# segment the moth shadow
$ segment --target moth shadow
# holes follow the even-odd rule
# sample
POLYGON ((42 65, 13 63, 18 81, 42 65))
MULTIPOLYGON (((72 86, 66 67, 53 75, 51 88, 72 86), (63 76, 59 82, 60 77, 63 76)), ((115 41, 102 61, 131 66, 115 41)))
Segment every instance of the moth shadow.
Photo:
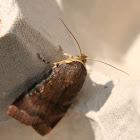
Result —
POLYGON ((109 81, 105 84, 104 85, 100 84, 98 84, 92 81, 88 75, 87 78, 83 87, 79 95, 78 96, 78 108, 79 106, 82 110, 82 112, 86 113, 90 111, 94 111, 96 112, 100 110, 104 105, 108 99, 111 93, 114 86, 113 81, 109 81))
POLYGON ((48 139, 57 140, 61 140, 59 139, 66 140, 94 140, 95 138, 95 136, 90 123, 86 116, 82 114, 84 113, 78 111, 78 110, 70 108, 63 118, 62 119, 55 127, 47 136, 48 139))
MULTIPOLYGON (((104 85, 95 83, 91 80, 89 76, 87 76, 87 78, 83 87, 81 91, 80 91, 78 96, 72 108, 74 111, 76 110, 80 112, 81 112, 81 118, 85 118, 86 122, 83 126, 85 126, 84 127, 88 125, 88 133, 87 133, 89 136, 89 132, 93 140, 95 139, 94 134, 96 131, 97 128, 99 132, 100 131, 103 131, 100 128, 100 126, 96 120, 94 120, 94 113, 98 112, 104 105, 108 99, 111 94, 112 90, 114 86, 113 81, 109 81, 105 84, 104 85), (87 118, 86 114, 90 112, 92 113, 92 111, 94 112, 91 117, 89 115, 87 118)), ((74 114, 77 116, 78 114, 79 113, 74 114)), ((99 136, 102 137, 104 136, 99 136)), ((80 121, 82 121, 81 119, 80 121)), ((91 139, 90 137, 89 139, 91 139)))

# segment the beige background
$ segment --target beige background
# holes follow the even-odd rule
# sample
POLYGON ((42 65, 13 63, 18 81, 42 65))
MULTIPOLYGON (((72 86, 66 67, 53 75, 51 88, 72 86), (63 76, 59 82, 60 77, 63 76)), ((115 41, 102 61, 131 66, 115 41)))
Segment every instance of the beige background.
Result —
POLYGON ((139 34, 140 28, 140 12, 139 8, 140 2, 137 0, 119 0, 115 1, 107 0, 59 0, 55 1, 47 0, 37 0, 31 1, 21 0, 17 1, 13 0, 7 1, 0 1, 0 18, 2 19, 2 23, 0 26, 0 75, 0 139, 9 140, 24 139, 37 140, 45 139, 52 140, 122 140, 139 140, 140 138, 140 88, 140 65, 139 67, 140 38, 139 34), (66 114, 66 115, 56 127, 49 134, 44 137, 39 136, 32 128, 24 125, 10 117, 7 116, 7 110, 9 105, 27 88, 45 71, 49 70, 51 66, 45 65, 37 58, 36 53, 40 53, 45 60, 52 61, 57 61, 64 58, 58 46, 61 45, 63 50, 67 53, 74 55, 80 52, 79 51, 77 46, 72 38, 58 19, 58 16, 62 18, 77 38, 83 51, 91 58, 99 59, 114 65, 124 70, 130 74, 129 76, 102 64, 90 61, 87 65, 88 75, 84 85, 71 109, 66 114))

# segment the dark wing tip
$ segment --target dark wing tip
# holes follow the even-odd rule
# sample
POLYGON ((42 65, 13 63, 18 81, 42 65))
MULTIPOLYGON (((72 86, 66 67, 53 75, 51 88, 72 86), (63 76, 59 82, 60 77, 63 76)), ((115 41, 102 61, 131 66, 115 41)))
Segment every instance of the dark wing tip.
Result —
POLYGON ((52 128, 49 126, 37 116, 31 116, 28 114, 23 110, 19 110, 17 106, 13 105, 10 105, 8 111, 8 115, 12 117, 26 125, 31 125, 39 134, 43 136, 47 134, 51 131, 52 128))
POLYGON ((20 110, 17 106, 13 105, 10 105, 8 111, 8 115, 12 117, 26 125, 33 125, 34 123, 42 121, 43 120, 39 120, 41 119, 37 116, 33 116, 29 115, 26 111, 22 110, 20 110))
POLYGON ((43 136, 49 133, 52 129, 50 126, 46 126, 48 125, 44 122, 45 123, 37 124, 32 126, 39 134, 43 136))

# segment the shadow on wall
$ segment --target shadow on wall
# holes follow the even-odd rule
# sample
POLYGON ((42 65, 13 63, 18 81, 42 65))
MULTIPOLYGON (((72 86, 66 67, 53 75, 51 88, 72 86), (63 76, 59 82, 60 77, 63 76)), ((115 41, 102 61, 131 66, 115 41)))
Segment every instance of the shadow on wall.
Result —
POLYGON ((93 82, 90 78, 88 75, 87 78, 83 87, 80 93, 79 94, 78 99, 78 103, 75 103, 79 105, 77 107, 81 106, 80 107, 80 110, 85 113, 89 112, 90 111, 95 111, 95 112, 99 111, 104 104, 105 104, 109 97, 111 93, 114 86, 113 81, 110 81, 108 82, 104 85, 93 83, 93 82))
POLYGON ((59 47, 55 47, 50 41, 45 38, 37 31, 28 25, 25 20, 19 20, 15 28, 14 30, 13 28, 13 34, 10 33, 0 38, 0 91, 0 120, 6 120, 8 117, 7 113, 8 107, 17 97, 40 77, 44 72, 48 72, 51 68, 51 66, 50 65, 46 65, 38 59, 37 55, 35 54, 39 53, 45 60, 52 62, 59 61, 64 59, 64 57, 59 47))
MULTIPOLYGON (((86 139, 90 140, 94 140, 95 138, 94 133, 97 133, 97 129, 98 131, 102 131, 100 127, 99 126, 98 122, 94 121, 93 122, 94 117, 91 122, 90 120, 85 114, 91 111, 95 111, 96 112, 100 110, 106 102, 108 99, 111 93, 114 86, 112 81, 107 82, 105 85, 97 84, 92 81, 88 75, 82 89, 79 93, 79 94, 76 101, 75 102, 72 106, 70 110, 66 113, 65 117, 60 122, 58 125, 61 126, 61 123, 64 127, 64 125, 68 125, 68 128, 71 128, 71 130, 75 130, 74 133, 82 133, 78 135, 80 136, 81 134, 83 139, 84 140, 84 136, 90 136, 86 139), (74 128, 79 128, 79 130, 77 130, 74 128), (63 125, 62 123, 63 121, 63 125), (82 128, 84 129, 81 129, 82 128)), ((103 139, 103 135, 99 135, 101 136, 99 137, 103 139)), ((55 130, 51 133, 53 134, 55 131, 55 130)), ((56 128, 58 127, 57 125, 56 128)), ((59 133, 61 133, 60 131, 59 133)))

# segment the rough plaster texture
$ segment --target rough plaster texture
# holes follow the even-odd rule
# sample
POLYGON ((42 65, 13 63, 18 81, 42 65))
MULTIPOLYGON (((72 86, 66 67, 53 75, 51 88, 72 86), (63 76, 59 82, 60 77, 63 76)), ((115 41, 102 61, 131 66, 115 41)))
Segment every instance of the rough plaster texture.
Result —
POLYGON ((27 139, 34 140, 48 139, 49 140, 102 140, 140 140, 140 84, 140 68, 139 64, 140 40, 139 32, 140 20, 140 12, 139 8, 140 2, 137 0, 120 0, 116 1, 106 0, 75 0, 59 0, 55 1, 47 0, 18 0, 20 1, 10 0, 5 2, 1 0, 0 3, 0 19, 2 19, 2 23, 0 26, 0 106, 0 139, 7 140, 14 140, 18 139, 23 140, 27 139), (56 127, 51 132, 51 133, 43 137, 37 134, 34 130, 7 116, 7 110, 9 105, 19 96, 21 92, 27 88, 45 71, 47 72, 51 67, 50 65, 45 65, 37 58, 36 53, 40 53, 43 58, 52 62, 64 59, 64 57, 59 47, 60 44, 64 52, 74 55, 79 52, 79 51, 75 43, 60 21, 58 20, 58 16, 63 18, 64 21, 75 35, 81 45, 82 50, 91 58, 96 58, 110 63, 118 67, 127 71, 132 76, 128 76, 109 67, 99 63, 88 62, 87 67, 88 71, 88 75, 84 85, 73 105, 66 115, 56 127))

